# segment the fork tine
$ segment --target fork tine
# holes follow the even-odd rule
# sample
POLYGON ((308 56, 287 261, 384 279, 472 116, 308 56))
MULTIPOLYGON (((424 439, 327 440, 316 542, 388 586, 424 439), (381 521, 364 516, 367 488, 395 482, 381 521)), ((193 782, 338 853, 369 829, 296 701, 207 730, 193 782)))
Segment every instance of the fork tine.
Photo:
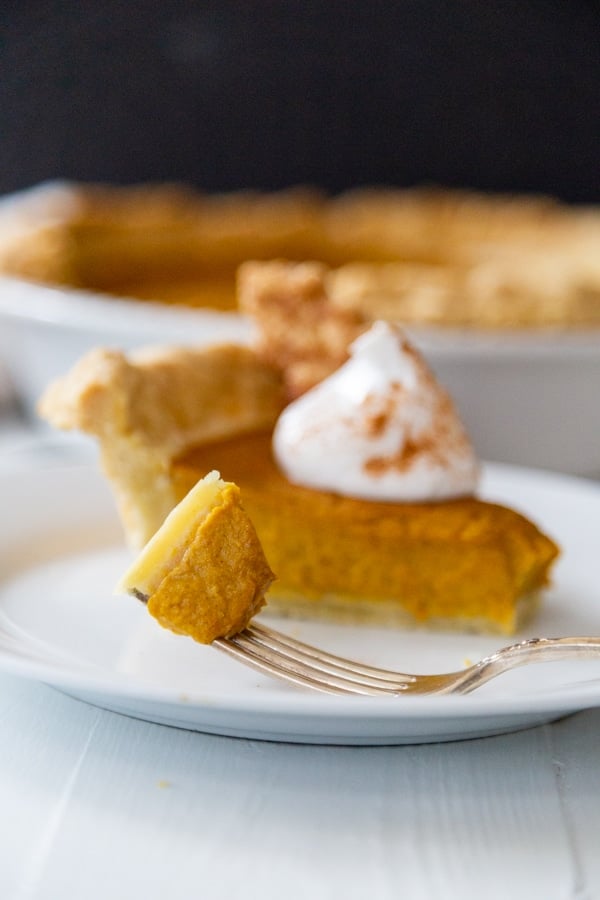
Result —
POLYGON ((371 678, 371 683, 338 666, 320 666, 316 659, 304 658, 256 640, 248 629, 229 638, 222 638, 214 641, 213 645, 244 663, 259 670, 298 684, 326 693, 376 695, 394 695, 405 689, 401 683, 381 682, 371 678))
POLYGON ((351 676, 361 676, 351 680, 375 686, 386 686, 412 683, 416 680, 416 676, 375 667, 329 653, 321 649, 304 643, 265 626, 253 624, 248 626, 244 633, 258 643, 294 660, 301 659, 315 667, 319 671, 336 675, 342 673, 347 679, 351 676))
POLYGON ((394 693, 404 689, 404 684, 397 679, 393 681, 362 674, 353 670, 353 666, 359 665, 350 660, 346 661, 338 657, 336 664, 320 657, 320 652, 314 647, 312 653, 303 653, 301 649, 291 648, 277 641, 277 633, 272 633, 273 640, 258 638, 250 628, 238 636, 245 647, 256 653, 264 653, 277 659, 280 666, 296 668, 300 667, 302 671, 327 683, 345 687, 359 693, 394 693))
POLYGON ((299 671, 294 671, 289 668, 278 665, 276 661, 251 652, 247 649, 237 645, 233 638, 220 638, 213 641, 212 645, 246 665, 257 670, 287 681, 328 694, 347 694, 351 692, 346 689, 329 684, 325 684, 318 680, 313 679, 299 671))

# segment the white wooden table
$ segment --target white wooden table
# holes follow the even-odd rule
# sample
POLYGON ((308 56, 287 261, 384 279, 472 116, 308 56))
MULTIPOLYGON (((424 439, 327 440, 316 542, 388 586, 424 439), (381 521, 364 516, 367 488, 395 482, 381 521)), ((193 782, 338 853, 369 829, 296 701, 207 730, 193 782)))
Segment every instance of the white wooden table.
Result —
POLYGON ((581 713, 560 722, 511 735, 450 744, 370 748, 276 744, 205 735, 129 719, 73 700, 43 685, 5 676, 0 678, 0 810, 0 896, 5 900, 92 900, 208 898, 277 898, 327 900, 474 898, 532 898, 581 900, 600 896, 600 710, 581 713))
MULTIPOLYGON (((134 720, 73 700, 42 684, 2 674, 0 684, 0 900, 186 900, 190 898, 317 900, 439 900, 482 898, 562 900, 592 900, 600 895, 600 710, 585 711, 559 722, 506 736, 454 743, 373 748, 279 744, 204 735, 134 720)), ((5 446, 21 436, 4 431, 5 446)))

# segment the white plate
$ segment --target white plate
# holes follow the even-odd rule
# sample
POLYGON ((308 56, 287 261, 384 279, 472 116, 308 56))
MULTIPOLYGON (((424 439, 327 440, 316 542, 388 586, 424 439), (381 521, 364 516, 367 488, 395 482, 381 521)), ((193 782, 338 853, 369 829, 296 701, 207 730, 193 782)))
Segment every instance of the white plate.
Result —
MULTIPOLYGON (((64 468, 47 467, 28 471, 0 472, 0 534, 0 668, 39 680, 82 700, 135 717, 179 727, 227 735, 283 741, 352 744, 382 744, 442 741, 501 733, 539 724, 600 703, 600 662, 551 663, 512 672, 466 697, 410 698, 367 698, 333 697, 308 692, 263 677, 204 646, 162 630, 135 599, 114 596, 111 589, 128 560, 108 489, 94 467, 86 464, 64 468)), ((531 635, 600 634, 600 487, 587 481, 501 466, 487 467, 483 492, 490 498, 503 500, 536 518, 564 547, 555 582, 531 635)), ((299 637, 341 653, 399 669, 428 672, 452 670, 497 648, 502 641, 489 637, 393 631, 286 621, 278 625, 299 637)))

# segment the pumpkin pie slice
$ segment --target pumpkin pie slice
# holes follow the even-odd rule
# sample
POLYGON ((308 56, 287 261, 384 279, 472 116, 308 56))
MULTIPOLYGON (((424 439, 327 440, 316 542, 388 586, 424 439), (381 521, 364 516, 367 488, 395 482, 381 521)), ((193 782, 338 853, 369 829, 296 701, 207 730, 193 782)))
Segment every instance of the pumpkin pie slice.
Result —
POLYGON ((494 632, 511 635, 533 614, 559 549, 535 524, 514 510, 469 496, 426 502, 394 502, 363 499, 294 484, 284 475, 272 456, 272 431, 286 402, 280 373, 251 349, 224 346, 188 351, 171 348, 141 358, 97 350, 83 359, 74 370, 49 388, 41 403, 42 415, 59 427, 78 428, 98 437, 105 469, 113 486, 131 545, 140 547, 159 530, 168 512, 211 470, 220 470, 224 479, 238 485, 269 566, 277 573, 277 582, 268 594, 269 610, 278 614, 356 622, 494 632))

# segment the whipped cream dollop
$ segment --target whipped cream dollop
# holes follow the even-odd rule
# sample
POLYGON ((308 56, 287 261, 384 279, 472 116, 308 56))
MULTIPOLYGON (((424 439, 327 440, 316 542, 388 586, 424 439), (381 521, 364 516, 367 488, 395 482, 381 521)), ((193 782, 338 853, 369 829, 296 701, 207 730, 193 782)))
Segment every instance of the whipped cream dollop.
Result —
POLYGON ((359 498, 384 501, 428 501, 471 494, 478 484, 479 466, 472 447, 451 400, 400 328, 384 322, 377 322, 352 344, 348 361, 329 377, 285 408, 278 421, 273 436, 273 449, 278 464, 292 483, 359 498))

